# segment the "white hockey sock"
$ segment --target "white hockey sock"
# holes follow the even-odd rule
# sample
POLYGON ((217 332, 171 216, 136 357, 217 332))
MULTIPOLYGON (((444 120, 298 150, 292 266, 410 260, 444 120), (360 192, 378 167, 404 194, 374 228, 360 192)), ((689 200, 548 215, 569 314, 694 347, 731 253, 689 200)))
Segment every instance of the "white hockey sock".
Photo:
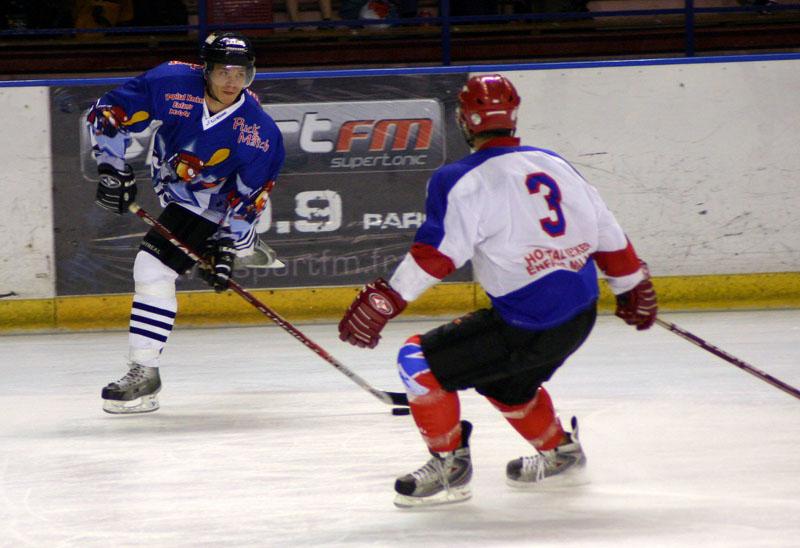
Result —
POLYGON ((159 357, 169 337, 175 320, 177 309, 177 300, 175 294, 175 281, 177 274, 148 253, 140 251, 137 255, 134 267, 134 277, 136 288, 132 306, 129 329, 130 360, 143 366, 159 367, 159 357))
POLYGON ((166 343, 173 326, 177 308, 177 303, 175 299, 171 300, 135 295, 132 307, 129 328, 129 340, 132 361, 147 366, 158 367, 158 357, 166 343))

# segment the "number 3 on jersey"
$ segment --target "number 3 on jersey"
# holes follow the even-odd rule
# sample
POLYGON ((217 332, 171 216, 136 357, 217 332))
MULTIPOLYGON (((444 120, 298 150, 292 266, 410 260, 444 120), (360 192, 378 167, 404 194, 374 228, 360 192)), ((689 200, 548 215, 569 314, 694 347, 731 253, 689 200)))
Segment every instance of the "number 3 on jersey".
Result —
POLYGON ((561 192, 555 180, 545 173, 540 172, 528 175, 525 182, 530 195, 539 194, 544 186, 547 190, 542 195, 546 201, 551 212, 556 216, 554 220, 552 214, 539 220, 543 230, 552 237, 558 237, 564 234, 566 227, 566 222, 560 205, 561 199, 561 192))

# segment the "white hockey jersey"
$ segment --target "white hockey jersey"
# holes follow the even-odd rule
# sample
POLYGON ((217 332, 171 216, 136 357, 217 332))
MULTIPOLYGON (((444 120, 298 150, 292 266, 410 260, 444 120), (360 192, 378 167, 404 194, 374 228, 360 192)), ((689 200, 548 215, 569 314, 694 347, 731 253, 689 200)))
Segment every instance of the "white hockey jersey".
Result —
POLYGON ((480 150, 435 172, 429 181, 426 202, 426 220, 416 233, 414 245, 390 278, 390 285, 407 300, 414 300, 428 288, 471 259, 476 278, 488 295, 494 307, 509 324, 528 329, 545 329, 561 324, 593 304, 598 296, 596 262, 607 276, 613 292, 617 294, 630 290, 644 277, 636 254, 618 223, 597 192, 570 164, 553 152, 520 145, 517 138, 498 138, 489 142, 480 150))

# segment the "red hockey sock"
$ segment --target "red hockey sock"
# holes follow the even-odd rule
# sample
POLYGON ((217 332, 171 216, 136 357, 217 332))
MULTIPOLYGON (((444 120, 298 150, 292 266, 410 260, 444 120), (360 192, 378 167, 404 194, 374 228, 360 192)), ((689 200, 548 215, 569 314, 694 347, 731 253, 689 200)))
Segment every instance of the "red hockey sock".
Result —
POLYGON ((546 451, 555 448, 564 439, 564 432, 556 415, 550 396, 544 388, 540 386, 535 397, 527 403, 516 405, 507 405, 491 398, 488 398, 495 407, 500 410, 508 421, 522 436, 538 450, 546 451))
POLYGON ((429 449, 436 452, 445 452, 454 450, 461 445, 460 401, 457 392, 449 392, 444 389, 432 373, 422 350, 419 336, 415 335, 408 339, 398 354, 398 367, 401 379, 406 386, 409 404, 413 417, 422 436, 429 449))
POLYGON ((414 377, 415 381, 429 390, 425 395, 409 395, 409 402, 411 411, 416 424, 425 442, 431 451, 444 452, 456 450, 461 444, 460 404, 458 392, 449 392, 443 389, 432 373, 428 370, 414 377))

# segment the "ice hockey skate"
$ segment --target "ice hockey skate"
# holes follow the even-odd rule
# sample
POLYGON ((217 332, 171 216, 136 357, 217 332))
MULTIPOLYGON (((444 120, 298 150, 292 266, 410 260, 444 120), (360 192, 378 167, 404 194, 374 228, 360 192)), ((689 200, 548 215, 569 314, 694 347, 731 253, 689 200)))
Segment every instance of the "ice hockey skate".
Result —
POLYGON ((111 383, 102 389, 103 410, 112 414, 128 414, 154 412, 160 407, 157 395, 161 388, 161 383, 158 368, 143 366, 138 364, 130 363, 128 372, 119 380, 111 383))
POLYGON ((542 451, 532 456, 524 456, 508 462, 506 470, 507 480, 510 486, 524 488, 575 485, 586 483, 586 479, 582 473, 586 463, 586 458, 579 440, 577 419, 573 417, 571 421, 572 433, 565 433, 566 438, 562 444, 552 450, 542 451))
POLYGON ((471 495, 470 483, 472 471, 469 443, 472 426, 468 421, 462 421, 462 445, 454 451, 439 453, 431 451, 432 458, 421 468, 396 480, 395 489, 397 493, 394 503, 397 507, 408 508, 455 503, 469 499, 471 495))

